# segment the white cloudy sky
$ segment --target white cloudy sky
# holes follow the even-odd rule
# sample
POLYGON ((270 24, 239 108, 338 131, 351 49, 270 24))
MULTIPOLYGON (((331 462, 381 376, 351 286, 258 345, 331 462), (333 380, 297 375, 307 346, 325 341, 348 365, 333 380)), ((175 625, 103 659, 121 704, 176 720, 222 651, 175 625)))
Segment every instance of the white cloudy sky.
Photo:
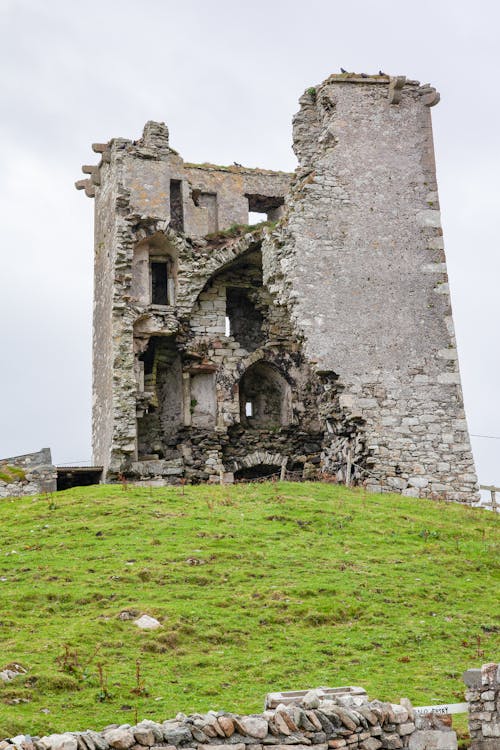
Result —
MULTIPOLYGON (((495 0, 419 0, 252 0, 84 0, 0 0, 1 148, 0 152, 1 236, 0 456, 10 456, 50 446, 57 463, 90 458, 90 429, 93 202, 72 188, 82 164, 96 161, 89 144, 116 136, 138 138, 146 119, 164 120, 169 124, 172 144, 187 159, 292 170, 296 164, 291 149, 291 121, 300 94, 343 66, 349 70, 403 74, 436 85, 443 101, 432 111, 447 254, 467 414, 472 434, 500 436, 498 301, 500 257, 498 252, 499 178, 499 52, 500 4, 495 0)), ((481 483, 500 483, 500 440, 471 438, 481 483)))

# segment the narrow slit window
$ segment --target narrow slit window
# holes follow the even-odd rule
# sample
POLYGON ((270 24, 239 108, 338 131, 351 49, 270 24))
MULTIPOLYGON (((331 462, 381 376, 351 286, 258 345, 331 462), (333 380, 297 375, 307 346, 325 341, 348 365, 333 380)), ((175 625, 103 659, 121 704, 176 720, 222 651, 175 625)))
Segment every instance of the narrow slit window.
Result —
POLYGON ((225 336, 228 337, 231 335, 231 330, 230 319, 227 315, 225 318, 225 336))
POLYGON ((253 415, 253 405, 252 401, 247 401, 245 404, 245 416, 248 417, 252 417, 253 415))
POLYGON ((152 304, 161 305, 168 305, 168 279, 167 262, 151 262, 151 300, 152 304))

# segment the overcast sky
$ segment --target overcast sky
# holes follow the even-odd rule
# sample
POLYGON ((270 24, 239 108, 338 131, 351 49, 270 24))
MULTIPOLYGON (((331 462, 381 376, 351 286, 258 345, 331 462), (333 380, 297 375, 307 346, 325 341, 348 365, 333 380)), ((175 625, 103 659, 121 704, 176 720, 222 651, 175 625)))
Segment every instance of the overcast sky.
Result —
MULTIPOLYGON (((294 170, 295 159, 291 149, 291 120, 302 92, 343 67, 351 71, 399 74, 434 84, 441 94, 441 103, 432 110, 443 224, 467 416, 471 434, 500 436, 498 303, 500 258, 498 253, 500 176, 499 98, 498 94, 500 5, 496 0, 426 0, 410 3, 403 0, 254 0, 250 3, 233 0, 0 0, 1 154, 0 177, 1 235, 0 458, 50 447, 57 463, 90 459, 92 263, 93 253, 93 202, 72 187, 82 164, 97 163, 89 145, 115 137, 138 138, 147 119, 167 121, 173 146, 187 160, 294 170)), ((480 481, 500 485, 500 440, 471 437, 480 481)))

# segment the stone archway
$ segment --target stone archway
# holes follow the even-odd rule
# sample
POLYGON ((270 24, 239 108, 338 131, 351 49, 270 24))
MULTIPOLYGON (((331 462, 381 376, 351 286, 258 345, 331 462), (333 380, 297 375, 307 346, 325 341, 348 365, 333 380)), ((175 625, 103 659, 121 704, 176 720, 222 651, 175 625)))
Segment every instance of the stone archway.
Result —
POLYGON ((276 473, 280 472, 282 466, 286 465, 287 457, 279 453, 271 453, 267 451, 254 451, 243 458, 233 461, 233 470, 235 474, 240 471, 252 469, 256 467, 276 467, 276 473))

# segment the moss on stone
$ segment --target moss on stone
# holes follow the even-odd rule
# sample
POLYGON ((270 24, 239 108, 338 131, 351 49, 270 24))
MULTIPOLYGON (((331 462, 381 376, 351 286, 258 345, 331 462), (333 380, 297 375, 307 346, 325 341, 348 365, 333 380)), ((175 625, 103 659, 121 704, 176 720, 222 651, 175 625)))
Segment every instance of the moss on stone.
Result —
POLYGON ((7 483, 11 483, 15 482, 22 481, 27 477, 24 470, 18 467, 6 464, 2 464, 0 467, 0 480, 7 483))
POLYGON ((265 227, 273 228, 277 222, 269 221, 264 221, 257 224, 234 224, 223 230, 208 234, 204 237, 209 241, 218 241, 234 237, 238 237, 248 233, 256 232, 261 230, 265 227))

